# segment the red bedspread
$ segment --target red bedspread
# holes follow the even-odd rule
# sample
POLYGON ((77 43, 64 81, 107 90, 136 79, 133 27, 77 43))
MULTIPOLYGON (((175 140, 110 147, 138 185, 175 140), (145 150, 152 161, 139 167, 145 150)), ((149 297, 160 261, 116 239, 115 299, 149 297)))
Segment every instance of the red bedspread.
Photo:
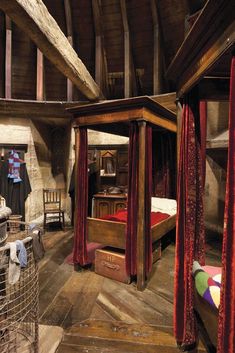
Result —
MULTIPOLYGON (((127 210, 120 210, 115 214, 102 217, 102 219, 111 221, 122 222, 126 223, 127 221, 127 210)), ((168 218, 169 217, 171 217, 168 214, 159 212, 151 212, 151 226, 155 225, 168 218)))

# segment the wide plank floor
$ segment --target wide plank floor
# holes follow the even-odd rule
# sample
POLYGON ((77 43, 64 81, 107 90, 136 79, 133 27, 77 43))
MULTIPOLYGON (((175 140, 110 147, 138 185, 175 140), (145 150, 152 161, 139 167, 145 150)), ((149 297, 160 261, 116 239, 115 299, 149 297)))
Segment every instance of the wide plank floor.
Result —
MULTIPOLYGON (((174 255, 175 247, 173 242, 169 242, 168 246, 163 250, 162 257, 154 266, 153 273, 146 289, 142 292, 137 291, 135 284, 126 285, 95 274, 92 268, 75 272, 73 266, 67 264, 65 260, 72 250, 72 229, 67 231, 49 232, 45 234, 44 239, 46 254, 40 265, 39 279, 40 285, 40 324, 62 326, 65 330, 64 340, 58 348, 58 353, 82 352, 127 353, 133 352, 142 353, 173 353, 179 352, 173 336, 173 291, 174 269, 174 255)), ((208 259, 210 264, 219 265, 219 247, 208 244, 208 259)), ((202 346, 198 352, 206 352, 202 346)))

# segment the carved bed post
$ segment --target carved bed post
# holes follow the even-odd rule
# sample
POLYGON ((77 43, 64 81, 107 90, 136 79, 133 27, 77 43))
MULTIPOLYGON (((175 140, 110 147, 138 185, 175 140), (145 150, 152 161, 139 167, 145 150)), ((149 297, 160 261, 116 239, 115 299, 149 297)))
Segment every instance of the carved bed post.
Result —
POLYGON ((77 191, 76 193, 77 188, 78 168, 78 159, 79 149, 80 141, 79 128, 77 127, 74 128, 75 134, 75 171, 74 169, 75 176, 75 199, 74 216, 74 234, 75 232, 77 222, 77 218, 76 216, 78 212, 77 195, 77 191))
POLYGON ((180 100, 177 100, 176 104, 177 106, 177 167, 179 162, 180 148, 181 133, 182 117, 182 106, 180 100))
POLYGON ((143 121, 138 122, 139 130, 139 164, 138 177, 139 181, 138 186, 139 187, 138 194, 139 195, 138 202, 138 214, 137 225, 138 223, 137 232, 137 290, 143 291, 146 285, 145 270, 146 243, 145 240, 145 227, 146 229, 145 220, 145 170, 146 148, 146 123, 147 122, 143 121))

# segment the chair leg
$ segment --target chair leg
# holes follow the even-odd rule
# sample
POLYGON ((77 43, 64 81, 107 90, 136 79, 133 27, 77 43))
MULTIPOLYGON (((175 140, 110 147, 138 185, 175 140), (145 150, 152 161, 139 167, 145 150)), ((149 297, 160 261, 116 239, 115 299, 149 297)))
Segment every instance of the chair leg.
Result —
POLYGON ((62 212, 62 227, 63 231, 65 227, 65 221, 64 212, 62 212))
POLYGON ((46 230, 46 213, 44 213, 44 230, 46 230))

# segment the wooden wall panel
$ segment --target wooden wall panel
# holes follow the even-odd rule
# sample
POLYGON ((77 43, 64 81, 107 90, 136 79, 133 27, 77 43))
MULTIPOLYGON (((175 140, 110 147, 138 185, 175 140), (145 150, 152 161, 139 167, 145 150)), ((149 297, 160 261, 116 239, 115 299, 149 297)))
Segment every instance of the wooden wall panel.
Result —
POLYGON ((30 39, 12 22, 12 98, 21 99, 30 99, 32 100, 36 98, 36 47, 30 39))
POLYGON ((185 33, 185 16, 189 13, 188 4, 188 0, 181 0, 179 5, 179 0, 158 0, 157 2, 160 19, 160 23, 162 27, 163 44, 164 46, 166 61, 166 67, 168 67, 170 63, 184 39, 185 33))
POLYGON ((127 3, 127 10, 129 22, 130 31, 130 35, 132 43, 132 49, 134 65, 136 70, 138 74, 138 95, 151 95, 153 91, 153 64, 152 66, 153 58, 153 27, 152 16, 150 2, 151 1, 143 0, 139 2, 132 0, 127 3))
MULTIPOLYGON (((93 19, 92 6, 92 1, 82 0, 71 0, 71 4, 73 24, 74 44, 74 48, 93 78, 95 78, 95 35, 93 19)), ((81 94, 74 87, 74 100, 82 99, 81 94)))
POLYGON ((60 73, 50 61, 46 58, 44 58, 45 81, 45 94, 46 100, 50 101, 54 101, 59 100, 66 101, 67 99, 67 80, 65 76, 60 73))
MULTIPOLYGON (((65 76, 59 72, 51 62, 46 58, 44 58, 45 82, 45 94, 46 100, 53 101, 57 100, 61 100, 66 101, 67 99, 67 80, 65 76)), ((50 13, 54 18, 59 26, 67 37, 66 23, 65 19, 64 4, 64 0, 56 0, 56 7, 54 0, 45 0, 44 2, 47 8, 50 13)))
POLYGON ((124 68, 124 57, 123 34, 123 29, 122 18, 120 8, 120 1, 118 0, 112 2, 109 0, 103 0, 102 3, 103 25, 106 52, 107 56, 108 66, 108 72, 123 72, 124 68))

